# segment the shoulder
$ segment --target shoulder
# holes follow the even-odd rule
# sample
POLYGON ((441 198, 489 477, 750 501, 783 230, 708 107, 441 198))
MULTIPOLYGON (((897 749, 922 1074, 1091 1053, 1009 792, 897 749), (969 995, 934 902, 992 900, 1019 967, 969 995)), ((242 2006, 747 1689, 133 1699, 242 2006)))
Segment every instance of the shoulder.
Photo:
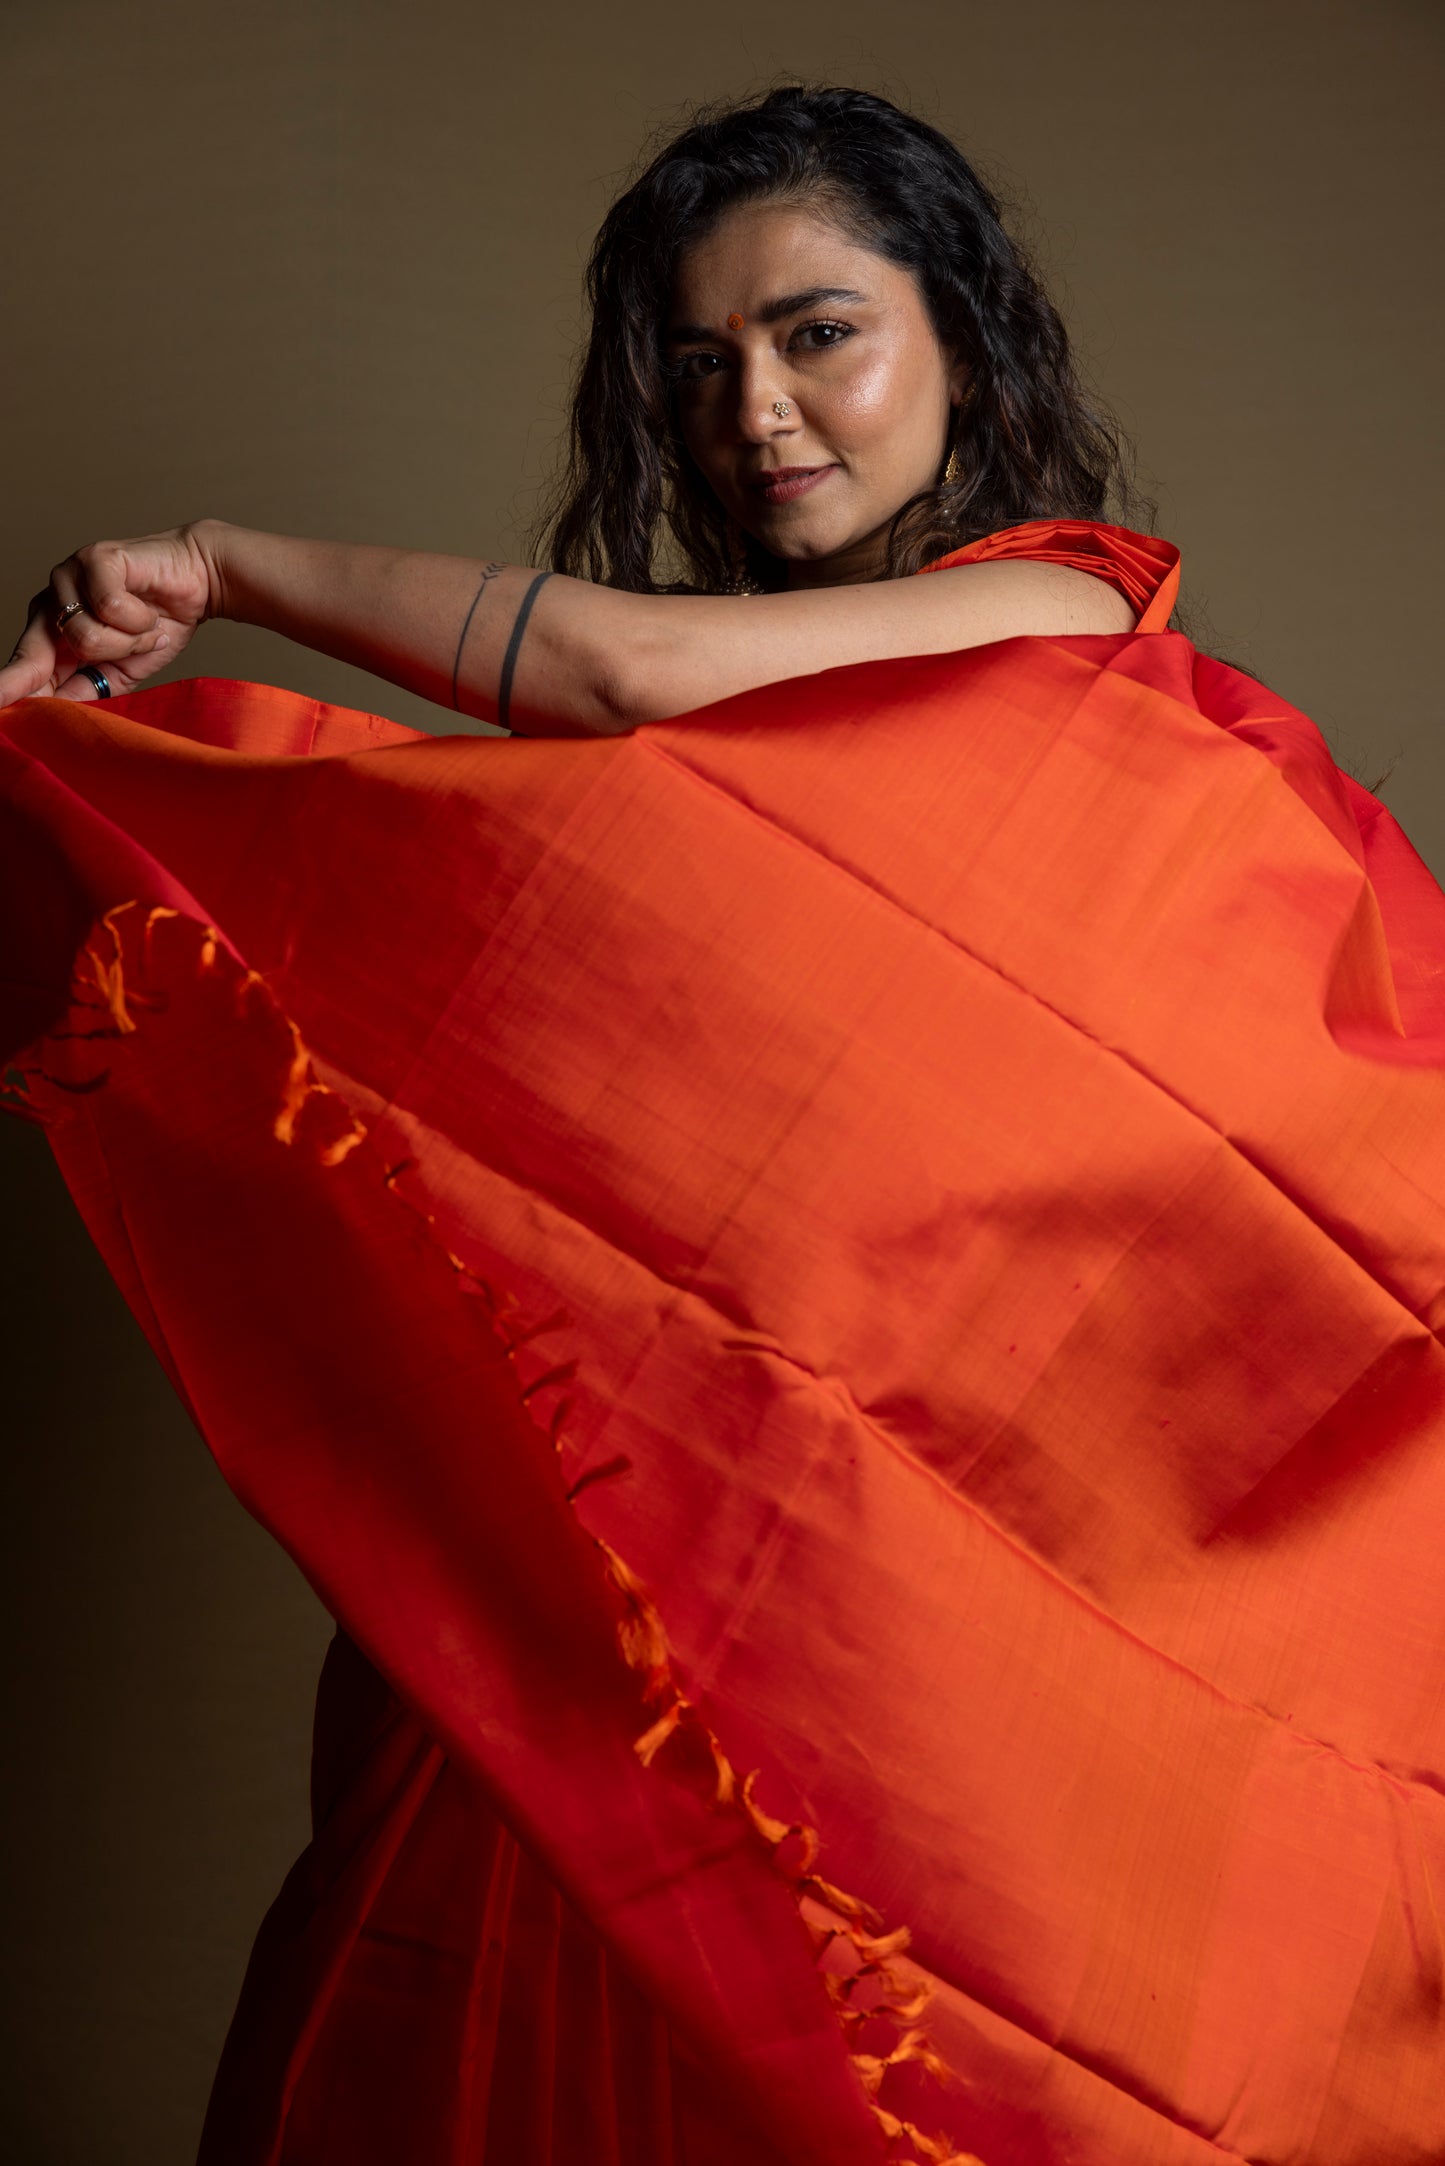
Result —
POLYGON ((938 595, 938 607, 963 610, 982 639, 1027 635, 1058 636, 1119 633, 1134 630, 1138 612, 1104 571, 1054 561, 1013 557, 938 566, 934 576, 917 582, 917 590, 938 595), (996 624, 997 629, 983 630, 985 624, 996 624))
POLYGON ((1055 518, 1032 520, 994 531, 921 567, 925 573, 938 573, 964 566, 1021 562, 1081 572, 1103 583, 1129 603, 1139 629, 1156 630, 1164 628, 1178 590, 1180 563, 1179 549, 1162 537, 1096 520, 1055 518))

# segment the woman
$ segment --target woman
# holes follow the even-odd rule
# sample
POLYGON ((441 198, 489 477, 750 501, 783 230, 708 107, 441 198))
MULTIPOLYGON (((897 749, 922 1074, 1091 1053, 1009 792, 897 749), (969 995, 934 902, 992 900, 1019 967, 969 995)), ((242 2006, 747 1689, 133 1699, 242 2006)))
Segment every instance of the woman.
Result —
POLYGON ((816 110, 786 92, 765 109, 684 136, 617 205, 599 237, 593 267, 594 331, 577 398, 570 492, 556 524, 556 568, 571 580, 516 567, 251 534, 211 519, 129 545, 102 545, 57 568, 0 683, 0 698, 50 691, 95 696, 77 665, 100 666, 113 691, 129 691, 166 663, 208 615, 261 623, 473 715, 551 734, 612 732, 821 667, 959 648, 1006 636, 1129 631, 1137 612, 1105 576, 1017 557, 917 585, 895 578, 952 545, 1034 517, 1099 517, 1118 467, 1113 445, 1075 386, 1062 327, 1009 246, 976 177, 949 144, 880 102, 854 94, 816 110), (654 539, 665 512, 701 593, 660 598, 653 574, 654 539), (714 596, 738 550, 774 595, 765 608, 714 596), (750 183, 745 154, 756 139, 774 169, 763 184, 750 183))
POLYGON ((609 213, 592 260, 593 323, 547 570, 262 536, 215 521, 81 551, 53 572, 1 682, 7 859, 4 1044, 101 1247, 238 1494, 285 1542, 339 1621, 316 1711, 315 1837, 263 1926, 212 2099, 203 2162, 768 2160, 1421 2161, 1441 2154, 1439 1605, 1433 1541, 1445 1386, 1445 901, 1390 819, 1284 703, 1168 632, 1177 552, 1104 521, 1119 454, 1076 386, 1063 332, 955 147, 890 105, 851 91, 785 90, 694 125, 609 213), (262 623, 540 743, 434 738, 264 688, 197 680, 138 690, 212 614, 262 623))

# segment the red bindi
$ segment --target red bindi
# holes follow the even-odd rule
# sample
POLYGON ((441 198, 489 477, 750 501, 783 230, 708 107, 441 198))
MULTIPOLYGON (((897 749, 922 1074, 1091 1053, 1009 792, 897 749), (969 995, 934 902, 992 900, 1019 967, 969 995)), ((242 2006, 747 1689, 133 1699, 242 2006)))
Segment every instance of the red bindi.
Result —
POLYGON ((731 330, 735 331, 744 327, 745 318, 741 315, 735 312, 726 317, 727 327, 731 330))

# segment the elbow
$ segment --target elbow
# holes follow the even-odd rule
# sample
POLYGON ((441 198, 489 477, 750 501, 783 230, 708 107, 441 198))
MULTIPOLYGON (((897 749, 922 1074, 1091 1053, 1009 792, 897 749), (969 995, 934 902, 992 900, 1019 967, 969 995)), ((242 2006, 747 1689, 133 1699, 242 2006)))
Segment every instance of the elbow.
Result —
POLYGON ((647 722, 664 719, 686 710, 693 702, 687 681, 686 658, 665 622, 658 622, 659 612, 651 608, 637 625, 627 627, 626 636, 612 642, 594 674, 594 728, 598 734, 620 734, 647 722))
POLYGON ((636 689, 629 673, 610 659, 595 675, 589 702, 586 726, 592 735, 622 735, 648 717, 640 708, 636 689))

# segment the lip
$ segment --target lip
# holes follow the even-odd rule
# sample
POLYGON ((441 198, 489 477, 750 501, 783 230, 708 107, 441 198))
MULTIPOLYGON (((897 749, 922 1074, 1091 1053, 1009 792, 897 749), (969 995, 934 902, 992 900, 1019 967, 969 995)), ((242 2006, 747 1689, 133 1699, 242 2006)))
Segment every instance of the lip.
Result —
POLYGON ((755 480, 751 486, 769 505, 779 505, 791 502, 815 487, 836 469, 832 464, 811 468, 795 467, 779 468, 755 480))

